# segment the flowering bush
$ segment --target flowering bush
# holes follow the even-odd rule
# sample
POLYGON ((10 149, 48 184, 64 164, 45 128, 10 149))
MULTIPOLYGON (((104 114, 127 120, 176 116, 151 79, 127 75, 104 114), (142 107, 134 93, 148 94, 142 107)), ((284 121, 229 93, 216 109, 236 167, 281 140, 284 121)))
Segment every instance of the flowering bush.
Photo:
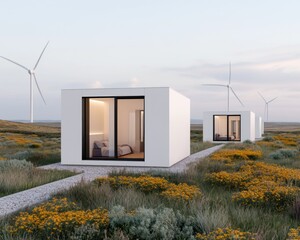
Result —
POLYGON ((161 195, 170 199, 175 199, 180 200, 182 199, 187 201, 196 198, 197 196, 201 196, 201 193, 198 187, 184 183, 179 183, 178 185, 174 184, 170 183, 172 184, 169 184, 168 188, 161 193, 161 195))
POLYGON ((125 176, 107 177, 109 178, 103 177, 97 178, 95 181, 100 185, 105 182, 109 183, 111 187, 116 188, 116 189, 120 187, 134 187, 141 190, 142 191, 146 192, 161 191, 167 189, 169 185, 169 183, 165 178, 146 176, 143 175, 138 177, 125 176))
POLYGON ((211 183, 217 185, 222 185, 231 188, 235 188, 239 189, 244 187, 247 181, 248 182, 252 178, 251 173, 252 172, 235 172, 231 173, 224 171, 219 172, 209 174, 206 176, 206 180, 211 183))
POLYGON ((256 144, 263 147, 276 148, 282 148, 284 145, 279 141, 267 141, 261 140, 263 141, 257 141, 256 144))
POLYGON ((290 146, 297 146, 297 138, 298 140, 297 136, 293 135, 283 134, 285 135, 280 135, 274 136, 274 140, 275 139, 281 142, 285 145, 290 146))
POLYGON ((147 193, 152 192, 158 192, 162 196, 172 199, 180 200, 191 200, 196 197, 201 196, 201 192, 199 188, 195 186, 186 184, 187 183, 181 183, 177 185, 169 182, 165 179, 160 177, 142 176, 144 175, 136 177, 126 176, 117 176, 105 178, 105 177, 98 178, 94 181, 100 185, 103 183, 109 183, 112 187, 116 189, 120 187, 133 187, 147 193))
POLYGON ((255 160, 261 157, 262 157, 262 152, 258 150, 246 149, 224 149, 212 154, 210 158, 212 160, 219 160, 227 162, 231 162, 235 160, 255 160))
POLYGON ((30 212, 21 212, 14 220, 14 224, 9 227, 10 232, 13 234, 21 234, 23 233, 39 235, 41 238, 46 239, 59 238, 59 236, 64 237, 69 233, 73 232, 74 228, 84 225, 88 224, 92 225, 99 230, 107 227, 109 222, 108 214, 107 210, 100 209, 88 210, 80 210, 78 206, 74 202, 69 202, 66 198, 58 199, 55 198, 50 201, 42 204, 36 207, 30 212))
POLYGON ((207 176, 206 180, 213 184, 226 186, 241 191, 233 194, 233 200, 245 205, 265 205, 273 207, 278 210, 282 210, 291 205, 296 196, 300 191, 299 185, 300 181, 300 170, 296 169, 289 169, 273 164, 269 164, 261 162, 248 161, 236 172, 231 173, 223 171, 216 173, 212 173, 207 176))
POLYGON ((248 189, 237 193, 233 193, 233 200, 245 206, 250 205, 255 206, 268 206, 280 211, 285 209, 292 204, 297 195, 300 191, 299 187, 279 186, 276 182, 270 181, 265 181, 248 187, 248 189))
POLYGON ((22 137, 24 136, 20 134, 10 134, 12 135, 8 135, 4 138, 6 138, 6 140, 11 141, 13 141, 15 144, 20 145, 32 144, 33 143, 32 139, 22 137))
POLYGON ((288 233, 288 237, 287 240, 300 240, 300 227, 296 227, 298 228, 291 228, 288 233))
MULTIPOLYGON (((291 169, 280 166, 275 164, 271 164, 260 162, 248 161, 236 172, 230 173, 221 171, 223 172, 214 173, 207 175, 207 180, 215 184, 218 184, 231 186, 235 186, 238 188, 244 188, 246 183, 253 181, 271 180, 277 183, 287 185, 293 185, 300 186, 300 169, 291 169)), ((249 186, 253 184, 251 184, 251 182, 249 186)))
POLYGON ((203 240, 216 240, 214 239, 223 240, 254 240, 255 238, 255 234, 249 232, 245 232, 238 230, 240 229, 222 228, 224 229, 219 228, 218 229, 207 234, 199 234, 199 232, 196 236, 196 239, 203 240))

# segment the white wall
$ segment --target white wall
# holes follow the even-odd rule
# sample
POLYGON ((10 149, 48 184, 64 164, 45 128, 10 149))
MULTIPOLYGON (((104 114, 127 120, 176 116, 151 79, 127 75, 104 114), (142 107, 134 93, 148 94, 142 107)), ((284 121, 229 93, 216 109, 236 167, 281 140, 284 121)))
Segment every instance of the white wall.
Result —
POLYGON ((263 130, 263 128, 262 123, 263 125, 262 118, 258 116, 257 116, 255 120, 255 125, 256 125, 255 127, 256 131, 255 135, 256 133, 256 139, 258 139, 262 138, 263 130))
POLYGON ((179 160, 180 156, 185 157, 190 149, 189 134, 189 128, 187 128, 187 122, 189 122, 189 107, 186 103, 182 105, 182 112, 178 106, 179 102, 189 102, 182 97, 182 101, 178 101, 175 92, 170 94, 170 88, 129 88, 127 89, 94 89, 72 90, 62 90, 62 164, 79 165, 99 165, 122 166, 150 166, 167 167, 179 160), (145 161, 126 161, 122 160, 118 161, 102 160, 82 160, 82 97, 103 97, 106 96, 144 96, 145 100, 145 161), (173 118, 180 116, 181 120, 170 121, 171 114, 173 118), (174 156, 176 150, 179 155, 171 159, 171 152, 174 156), (175 104, 169 104, 174 100, 175 104), (181 147, 185 150, 176 149, 181 147), (171 133, 173 130, 178 132, 171 133), (185 143, 182 139, 186 139, 185 143))
POLYGON ((169 126, 170 130, 169 132, 170 140, 169 138, 170 144, 170 165, 172 165, 184 158, 190 155, 190 100, 184 96, 175 91, 170 88, 169 97, 170 101, 169 114, 169 119, 170 123, 169 126))
POLYGON ((209 112, 204 112, 203 115, 203 141, 213 141, 213 114, 215 113, 209 112))
POLYGON ((170 158, 169 153, 169 88, 145 88, 145 158, 148 166, 159 166, 166 167, 170 166, 169 159, 170 158))
MULTIPOLYGON (((250 134, 249 137, 246 138, 242 141, 247 140, 255 141, 256 135, 256 130, 255 117, 255 113, 251 112, 248 112, 250 121, 250 130, 249 130, 250 134)), ((249 129, 249 124, 244 126, 245 132, 249 129)))
MULTIPOLYGON (((213 142, 213 116, 216 115, 241 115, 241 141, 249 140, 251 141, 255 141, 255 115, 253 112, 249 111, 234 111, 228 112, 221 111, 217 112, 204 112, 203 117, 203 141, 209 141, 213 142)), ((218 142, 222 142, 220 141, 215 141, 218 142)))

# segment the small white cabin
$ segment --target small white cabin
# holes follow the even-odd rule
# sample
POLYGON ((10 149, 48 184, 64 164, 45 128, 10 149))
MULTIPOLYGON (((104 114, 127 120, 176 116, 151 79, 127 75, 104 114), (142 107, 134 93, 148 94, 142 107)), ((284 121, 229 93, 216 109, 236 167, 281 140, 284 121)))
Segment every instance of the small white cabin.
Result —
POLYGON ((203 141, 217 142, 242 142, 246 140, 255 141, 256 136, 255 115, 252 111, 232 111, 228 112, 222 111, 211 111, 209 112, 204 112, 203 121, 203 141))
POLYGON ((172 89, 167 87, 163 88, 133 88, 99 89, 62 90, 62 158, 61 163, 67 165, 134 166, 161 167, 169 167, 181 160, 190 155, 190 100, 172 89))

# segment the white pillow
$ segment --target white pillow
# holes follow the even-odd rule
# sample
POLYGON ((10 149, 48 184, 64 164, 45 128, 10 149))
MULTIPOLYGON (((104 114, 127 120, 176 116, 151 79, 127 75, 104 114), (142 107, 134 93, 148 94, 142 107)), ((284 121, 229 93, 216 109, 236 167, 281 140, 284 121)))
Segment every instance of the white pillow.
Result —
POLYGON ((108 147, 109 145, 109 141, 107 140, 103 140, 102 143, 105 147, 108 147))

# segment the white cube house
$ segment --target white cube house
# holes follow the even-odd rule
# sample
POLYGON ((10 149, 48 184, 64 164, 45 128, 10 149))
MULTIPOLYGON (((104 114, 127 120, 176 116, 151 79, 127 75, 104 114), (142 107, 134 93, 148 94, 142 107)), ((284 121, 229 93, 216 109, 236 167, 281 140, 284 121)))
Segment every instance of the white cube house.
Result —
POLYGON ((172 89, 167 88, 127 88, 103 89, 62 90, 62 158, 61 163, 67 165, 134 166, 157 167, 169 167, 181 160, 190 155, 190 100, 172 89))
POLYGON ((217 112, 210 111, 212 112, 204 112, 203 125, 203 141, 218 142, 242 142, 246 140, 255 141, 256 135, 255 114, 250 111, 235 111, 225 112, 221 111, 217 112))

